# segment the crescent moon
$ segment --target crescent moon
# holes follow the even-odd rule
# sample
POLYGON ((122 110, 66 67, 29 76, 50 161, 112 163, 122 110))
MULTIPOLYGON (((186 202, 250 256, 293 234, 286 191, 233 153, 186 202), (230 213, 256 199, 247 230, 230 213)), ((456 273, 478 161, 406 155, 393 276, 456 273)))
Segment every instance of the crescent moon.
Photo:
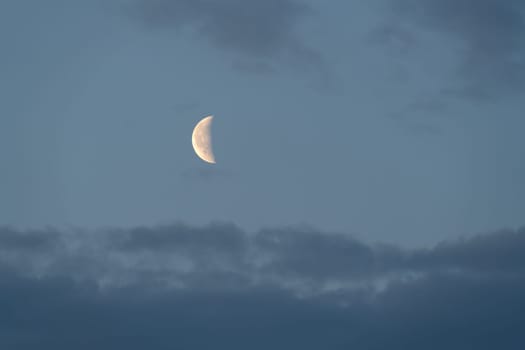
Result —
POLYGON ((198 122, 193 131, 192 136, 192 145, 196 154, 200 158, 204 161, 210 163, 215 164, 215 159, 212 148, 211 127, 213 119, 213 115, 211 115, 204 118, 198 122))

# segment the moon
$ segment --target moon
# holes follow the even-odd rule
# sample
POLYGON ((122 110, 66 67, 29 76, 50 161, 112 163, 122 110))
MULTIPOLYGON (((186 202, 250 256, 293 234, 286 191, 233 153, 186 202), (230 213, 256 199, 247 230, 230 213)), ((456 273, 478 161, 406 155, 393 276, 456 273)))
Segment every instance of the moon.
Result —
POLYGON ((192 137, 192 145, 196 154, 200 158, 205 162, 215 164, 215 159, 212 148, 211 127, 213 119, 212 115, 206 117, 199 121, 193 130, 192 137))

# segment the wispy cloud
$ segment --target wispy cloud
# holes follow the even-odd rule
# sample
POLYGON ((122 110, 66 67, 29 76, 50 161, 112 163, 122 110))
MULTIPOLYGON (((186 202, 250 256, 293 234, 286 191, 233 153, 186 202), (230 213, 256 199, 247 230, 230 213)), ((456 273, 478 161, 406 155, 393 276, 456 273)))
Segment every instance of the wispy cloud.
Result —
POLYGON ((395 0, 391 2, 395 21, 388 20, 387 29, 388 38, 400 38, 405 42, 415 46, 413 41, 417 36, 406 33, 406 24, 410 22, 413 34, 420 29, 439 32, 449 37, 449 48, 443 46, 443 50, 454 51, 461 56, 457 72, 460 79, 443 88, 443 94, 449 96, 482 99, 489 99, 523 93, 525 86, 525 45, 522 39, 525 32, 525 6, 522 1, 512 0, 497 1, 493 0, 424 0, 420 1, 410 0, 395 0))
POLYGON ((300 21, 306 15, 315 13, 313 9, 305 3, 295 0, 270 0, 266 1, 248 0, 225 0, 221 1, 205 0, 137 0, 128 12, 151 28, 171 29, 180 32, 188 32, 207 42, 216 48, 232 54, 232 68, 244 73, 270 74, 284 67, 309 75, 320 81, 323 87, 331 87, 334 82, 334 77, 321 52, 309 46, 297 28, 300 21))

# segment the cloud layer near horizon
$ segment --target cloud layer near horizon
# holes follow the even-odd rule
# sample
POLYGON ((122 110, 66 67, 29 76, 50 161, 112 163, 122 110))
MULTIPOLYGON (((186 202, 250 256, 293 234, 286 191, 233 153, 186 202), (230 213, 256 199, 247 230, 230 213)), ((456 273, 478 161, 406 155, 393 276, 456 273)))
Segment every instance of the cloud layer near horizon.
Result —
POLYGON ((6 228, 0 229, 0 304, 5 311, 0 317, 0 347, 7 348, 28 349, 40 344, 43 349, 93 348, 162 349, 187 347, 205 349, 220 345, 227 348, 271 348, 335 349, 353 347, 372 349, 462 349, 466 347, 518 349, 524 339, 520 326, 525 320, 523 315, 525 286, 525 229, 504 231, 441 244, 429 249, 405 249, 390 245, 371 245, 345 235, 324 233, 311 229, 267 229, 251 235, 230 224, 215 224, 200 228, 178 224, 148 228, 104 230, 93 232, 64 232, 55 230, 21 231, 6 228))

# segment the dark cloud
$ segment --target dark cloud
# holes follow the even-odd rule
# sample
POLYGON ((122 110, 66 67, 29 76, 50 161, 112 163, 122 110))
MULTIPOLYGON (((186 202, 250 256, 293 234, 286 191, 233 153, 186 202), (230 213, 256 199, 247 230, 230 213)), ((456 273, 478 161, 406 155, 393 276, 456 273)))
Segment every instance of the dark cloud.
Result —
POLYGON ((213 44, 221 48, 234 50, 250 56, 261 57, 273 56, 299 43, 293 32, 294 26, 299 17, 306 13, 310 9, 305 5, 293 0, 246 1, 234 0, 213 1, 209 0, 149 0, 139 2, 140 15, 149 25, 156 26, 173 27, 178 29, 188 25, 193 27, 213 44))
POLYGON ((170 28, 180 32, 190 32, 207 41, 212 45, 234 55, 231 67, 241 72, 264 74, 275 72, 278 66, 285 66, 315 77, 320 80, 324 88, 334 85, 334 77, 320 52, 308 46, 296 29, 299 20, 307 14, 312 14, 313 10, 303 2, 294 0, 269 0, 265 1, 247 0, 138 0, 131 13, 152 28, 170 28))
POLYGON ((264 230, 257 235, 255 241, 258 250, 266 252, 272 259, 263 270, 289 277, 314 279, 318 280, 334 278, 349 277, 356 278, 360 277, 369 278, 383 269, 382 260, 386 258, 386 254, 350 237, 338 234, 324 235, 315 231, 288 229, 284 230, 264 230))
POLYGON ((502 231, 496 234, 476 236, 467 240, 462 240, 455 242, 447 242, 437 245, 434 249, 417 251, 412 253, 412 267, 424 269, 422 270, 431 269, 465 271, 484 273, 506 271, 504 272, 525 273, 525 256, 523 252, 525 249, 525 228, 517 231, 509 230, 502 231))
POLYGON ((405 249, 389 245, 368 244, 346 235, 324 233, 308 228, 267 229, 253 234, 244 232, 232 224, 217 223, 204 227, 194 227, 182 224, 148 228, 112 229, 90 232, 32 231, 27 233, 3 228, 0 240, 13 242, 16 235, 27 241, 44 240, 55 243, 40 245, 38 254, 27 254, 27 244, 11 244, 0 252, 0 347, 25 350, 37 347, 43 349, 170 349, 174 348, 285 349, 346 349, 350 347, 368 349, 520 349, 525 339, 522 329, 524 322, 525 294, 525 229, 503 231, 440 244, 430 249, 405 249), (31 268, 31 263, 41 264, 46 245, 49 249, 45 266, 31 268), (16 263, 25 260, 22 268, 16 263))
POLYGON ((495 273, 502 271, 520 273, 525 270, 525 229, 504 231, 439 244, 432 248, 409 250, 397 246, 380 244, 367 244, 348 235, 320 232, 314 229, 300 228, 265 229, 253 234, 244 232, 233 224, 225 223, 214 223, 204 227, 195 227, 181 223, 163 226, 122 229, 109 229, 91 232, 75 231, 67 232, 47 230, 21 232, 6 228, 0 230, 0 261, 16 266, 23 261, 25 266, 31 265, 33 256, 37 256, 35 268, 44 256, 49 263, 41 267, 41 273, 57 276, 70 275, 72 266, 76 268, 75 276, 80 277, 85 273, 91 278, 89 271, 102 271, 97 279, 109 283, 124 276, 134 276, 133 280, 144 275, 169 277, 184 284, 185 279, 194 275, 241 276, 240 280, 274 282, 291 281, 312 283, 322 285, 334 282, 349 281, 364 284, 393 277, 430 272, 495 273))
POLYGON ((6 227, 0 227, 0 250, 7 251, 15 250, 16 251, 22 251, 37 252, 39 251, 48 252, 57 246, 60 240, 60 235, 57 231, 49 230, 28 231, 22 232, 6 227))
POLYGON ((138 1, 138 14, 149 26, 173 28, 182 30, 187 27, 196 30, 198 34, 207 39, 210 43, 219 48, 233 51, 248 57, 261 58, 276 57, 288 50, 298 50, 304 45, 294 32, 294 27, 299 18, 311 10, 307 6, 293 0, 246 1, 234 0, 217 1, 205 0, 152 0, 152 1, 138 1))
MULTIPOLYGON (((525 6, 521 0, 394 0, 392 4, 398 17, 395 21, 399 24, 391 24, 398 29, 388 31, 389 36, 399 37, 399 32, 404 33, 404 26, 398 23, 406 24, 408 22, 415 24, 421 28, 436 30, 451 36, 450 47, 443 49, 451 51, 455 50, 461 53, 462 61, 458 71, 463 81, 445 88, 449 95, 483 99, 498 97, 511 94, 522 93, 525 86, 525 46, 523 39, 525 32, 525 22, 524 18, 525 6)), ((402 35, 407 38, 407 33, 402 35)))

